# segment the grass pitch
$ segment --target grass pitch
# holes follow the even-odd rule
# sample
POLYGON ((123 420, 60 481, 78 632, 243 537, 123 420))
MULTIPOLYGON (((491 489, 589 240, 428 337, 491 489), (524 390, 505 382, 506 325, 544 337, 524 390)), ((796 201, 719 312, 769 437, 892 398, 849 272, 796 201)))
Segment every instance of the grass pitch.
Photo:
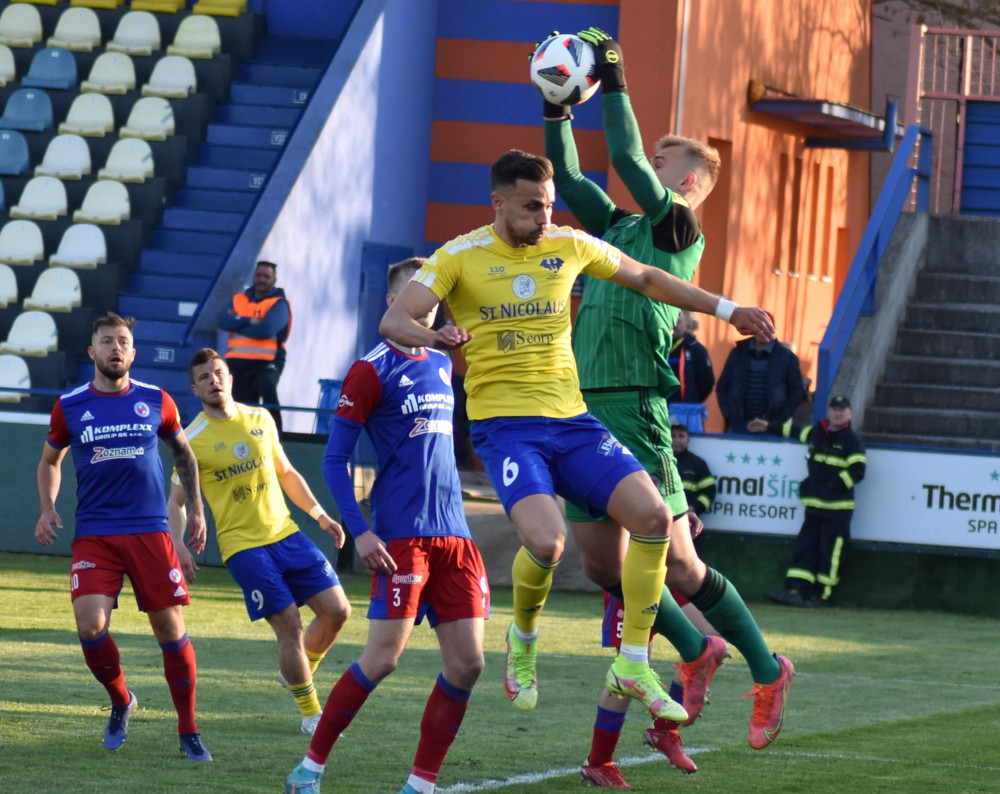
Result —
MULTIPOLYGON (((782 735, 768 750, 752 751, 745 740, 751 704, 739 696, 752 687, 748 669, 737 652, 715 676, 710 705, 695 725, 681 732, 700 772, 685 776, 640 744, 647 719, 636 705, 631 709, 617 756, 636 791, 700 793, 855 792, 1000 792, 1000 678, 996 664, 1000 624, 992 619, 929 613, 862 610, 797 610, 758 604, 752 608, 772 648, 792 658, 797 669, 782 735)), ((125 747, 111 754, 100 747, 108 698, 86 669, 74 632, 67 582, 69 559, 0 553, 0 791, 65 792, 280 792, 283 778, 308 748, 293 700, 275 681, 278 652, 268 625, 249 623, 237 587, 223 569, 203 569, 191 589, 194 602, 185 616, 199 658, 199 728, 216 761, 206 767, 182 760, 177 749, 175 716, 163 676, 160 651, 127 586, 112 626, 129 683, 140 700, 125 747)), ((493 593, 493 618, 486 626, 487 669, 439 780, 440 792, 580 792, 578 766, 588 753, 597 696, 610 656, 600 645, 601 598, 593 594, 554 593, 542 621, 539 706, 533 713, 519 713, 507 701, 501 684, 505 632, 511 615, 509 588, 493 593)), ((324 782, 324 792, 397 792, 409 773, 422 710, 441 662, 432 631, 419 626, 397 672, 380 686, 332 753, 324 782)), ((356 613, 315 677, 321 698, 359 653, 366 634, 367 578, 350 576, 344 581, 356 613)), ((675 652, 658 638, 655 663, 666 678, 675 652)))

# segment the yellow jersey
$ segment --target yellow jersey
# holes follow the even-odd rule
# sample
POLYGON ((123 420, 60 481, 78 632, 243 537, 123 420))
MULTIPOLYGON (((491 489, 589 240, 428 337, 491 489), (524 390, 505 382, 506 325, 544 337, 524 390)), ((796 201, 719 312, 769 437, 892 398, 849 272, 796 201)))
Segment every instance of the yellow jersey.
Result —
MULTIPOLYGON (((217 538, 223 562, 237 552, 274 543, 298 531, 286 504, 274 463, 274 456, 281 448, 273 418, 264 408, 236 403, 237 415, 230 419, 213 419, 201 411, 184 431, 198 461, 201 489, 214 516, 217 538)), ((175 469, 171 482, 181 484, 175 469)))
POLYGON ((537 245, 512 247, 499 238, 490 224, 455 239, 439 248, 412 278, 447 302, 457 324, 474 336, 462 349, 469 366, 465 381, 468 416, 474 420, 501 416, 574 417, 585 412, 571 342, 570 295, 574 283, 580 273, 608 279, 618 271, 622 252, 597 238, 569 227, 552 227, 537 245))

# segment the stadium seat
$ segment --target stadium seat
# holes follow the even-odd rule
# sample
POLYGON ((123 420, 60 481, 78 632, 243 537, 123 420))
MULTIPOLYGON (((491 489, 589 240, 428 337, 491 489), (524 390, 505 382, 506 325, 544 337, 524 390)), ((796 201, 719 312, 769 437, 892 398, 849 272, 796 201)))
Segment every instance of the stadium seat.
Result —
POLYGON ((16 276, 11 266, 4 264, 0 264, 0 308, 6 308, 17 303, 18 299, 18 289, 16 276))
POLYGON ((27 142, 23 135, 15 130, 0 130, 0 175, 17 176, 26 171, 30 166, 30 154, 27 142))
POLYGON ((58 126, 58 133, 70 133, 88 137, 104 137, 107 133, 114 132, 114 116, 113 107, 107 96, 99 93, 88 93, 77 96, 70 107, 65 121, 58 126))
POLYGON ((116 52, 106 52, 97 57, 92 66, 88 78, 80 84, 81 92, 93 92, 107 94, 122 95, 136 87, 136 78, 134 65, 131 58, 128 54, 116 52))
POLYGON ((30 220, 10 220, 0 230, 0 262, 7 265, 30 266, 44 258, 44 243, 41 230, 35 222, 30 220))
POLYGON ((10 48, 4 44, 0 44, 0 87, 6 86, 8 82, 16 81, 16 66, 13 54, 10 48))
POLYGON ((101 33, 100 24, 97 14, 89 8, 83 7, 70 8, 63 12, 60 16, 53 34, 47 41, 48 47, 61 47, 71 51, 90 52, 101 45, 101 33))
POLYGON ((225 16, 236 17, 247 11, 247 4, 246 0, 201 0, 193 6, 192 11, 195 14, 205 14, 215 16, 225 16))
MULTIPOLYGON (((31 379, 27 364, 20 356, 10 354, 0 355, 0 387, 31 389, 31 379)), ((15 391, 0 390, 0 402, 7 403, 18 403, 24 398, 28 397, 28 394, 15 391)))
POLYGON ((108 225, 118 225, 130 217, 130 200, 127 190, 123 184, 112 180, 99 180, 89 188, 84 198, 81 208, 74 213, 73 218, 74 222, 81 222, 108 225))
POLYGON ((167 47, 167 55, 181 55, 191 58, 205 59, 212 58, 214 54, 221 52, 221 38, 218 24, 211 16, 197 15, 191 15, 182 20, 177 30, 173 43, 167 47))
POLYGON ((23 190, 17 205, 12 207, 9 214, 11 218, 20 218, 44 220, 54 220, 67 213, 67 196, 65 187, 59 179, 49 176, 37 176, 28 181, 23 190))
POLYGON ((119 129, 119 138, 141 138, 147 140, 165 140, 175 133, 175 123, 173 110, 169 102, 161 97, 145 97, 137 100, 131 110, 126 124, 119 129))
POLYGON ((146 11, 130 11, 121 17, 112 40, 107 43, 106 49, 110 52, 122 52, 132 55, 150 55, 161 48, 161 35, 159 25, 154 15, 146 11))
POLYGON ((30 296, 26 297, 23 302, 24 309, 40 310, 45 311, 67 313, 82 305, 80 278, 74 270, 60 267, 44 270, 39 276, 30 296))
POLYGON ((10 95, 5 106, 3 115, 0 119, 0 128, 39 132, 50 128, 54 125, 52 105, 50 98, 43 90, 31 88, 21 88, 10 95))
POLYGON ((132 10, 139 10, 152 11, 160 13, 176 13, 184 9, 186 5, 186 0, 133 0, 131 6, 132 10))
POLYGON ((98 179, 110 179, 125 183, 141 183, 154 175, 154 163, 153 154, 150 146, 145 140, 132 138, 117 141, 109 153, 105 167, 98 172, 98 179))
POLYGON ((148 82, 142 88, 140 93, 144 96, 154 96, 176 98, 187 98, 190 93, 197 92, 197 80, 194 66, 190 59, 184 56, 174 55, 167 55, 156 62, 148 82))
POLYGON ((61 47, 46 47, 35 54, 33 58, 27 74, 21 80, 21 86, 63 90, 67 90, 78 85, 77 65, 74 55, 68 50, 61 47))
POLYGON ((63 267, 75 269, 95 269, 98 265, 107 263, 107 244, 102 230, 96 225, 85 223, 77 223, 67 228, 60 241, 57 252, 50 257, 49 262, 50 267, 63 267))
POLYGON ((77 7, 85 7, 107 9, 115 9, 125 4, 125 0, 71 0, 70 5, 77 7))
POLYGON ((55 320, 45 311, 24 311, 15 318, 6 340, 0 344, 0 353, 9 353, 23 356, 44 357, 58 349, 58 336, 55 320))
POLYGON ((81 136, 74 134, 60 134, 53 138, 47 146, 42 163, 35 168, 35 176, 53 176, 60 179, 79 180, 85 175, 90 174, 92 167, 89 147, 86 142, 81 136))
POLYGON ((20 3, 12 3, 6 7, 0 15, 0 42, 11 47, 31 47, 42 40, 42 23, 39 11, 30 4, 20 3))

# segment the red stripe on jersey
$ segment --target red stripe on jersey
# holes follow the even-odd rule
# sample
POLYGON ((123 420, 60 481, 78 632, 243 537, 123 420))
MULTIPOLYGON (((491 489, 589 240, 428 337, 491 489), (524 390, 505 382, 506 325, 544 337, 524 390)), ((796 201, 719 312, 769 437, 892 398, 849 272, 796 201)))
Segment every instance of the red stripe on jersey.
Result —
POLYGON ((335 414, 361 424, 366 423, 370 415, 378 406, 382 398, 382 386, 377 372, 372 364, 364 360, 358 360, 353 364, 344 380, 335 414))

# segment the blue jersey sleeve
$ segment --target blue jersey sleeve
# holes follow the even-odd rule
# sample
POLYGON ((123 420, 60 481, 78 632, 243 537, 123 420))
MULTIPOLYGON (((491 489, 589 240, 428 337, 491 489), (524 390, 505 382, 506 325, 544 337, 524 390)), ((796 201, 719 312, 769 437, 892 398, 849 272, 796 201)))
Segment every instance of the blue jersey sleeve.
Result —
POLYGON ((343 523, 355 538, 370 529, 355 499, 354 486, 349 473, 348 464, 362 429, 362 425, 335 415, 324 457, 323 470, 327 484, 340 512, 343 523))

